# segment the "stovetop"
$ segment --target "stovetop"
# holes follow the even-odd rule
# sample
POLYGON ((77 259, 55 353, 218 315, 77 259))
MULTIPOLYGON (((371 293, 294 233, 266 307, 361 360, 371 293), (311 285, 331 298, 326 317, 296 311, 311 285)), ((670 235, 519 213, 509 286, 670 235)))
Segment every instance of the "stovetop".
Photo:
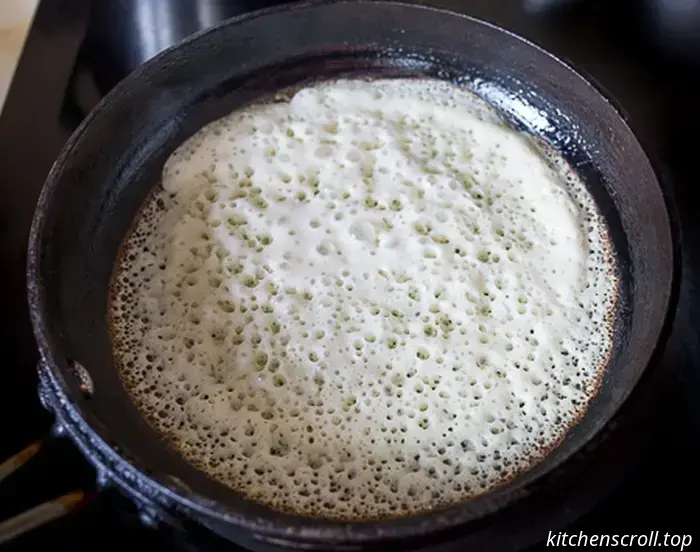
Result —
MULTIPOLYGON (((498 526, 497 530, 513 533, 512 548, 544 549, 549 530, 591 534, 627 534, 653 531, 692 534, 696 522, 693 501, 700 487, 698 460, 700 429, 700 302, 695 290, 700 272, 700 219, 695 212, 699 197, 695 168, 700 142, 700 105, 696 91, 700 66, 694 66, 688 54, 700 50, 686 24, 684 34, 669 27, 668 18, 645 19, 653 6, 673 2, 635 0, 610 2, 553 0, 558 4, 580 4, 578 9, 549 14, 533 9, 548 0, 435 0, 430 3, 491 21, 531 39, 596 80, 619 104, 674 191, 681 215, 684 269, 681 297, 674 328, 661 364, 654 367, 623 411, 624 415, 586 457, 589 465, 578 482, 546 506, 531 504, 532 523, 498 526)), ((0 461, 49 432, 52 420, 37 401, 35 367, 37 357, 25 301, 24 266, 27 234, 37 195, 59 149, 84 116, 121 78, 145 60, 187 35, 231 16, 280 2, 267 0, 41 0, 0 119, 0 324, 0 350, 4 371, 0 391, 0 461)), ((132 546, 138 543, 161 550, 181 550, 185 545, 169 530, 144 528, 127 500, 108 490, 83 509, 14 541, 6 549, 92 550, 95 545, 132 546)), ((45 451, 0 486, 0 520, 72 489, 94 487, 94 473, 67 441, 52 440, 45 451)), ((695 10, 675 22, 700 22, 700 2, 678 2, 695 10)))

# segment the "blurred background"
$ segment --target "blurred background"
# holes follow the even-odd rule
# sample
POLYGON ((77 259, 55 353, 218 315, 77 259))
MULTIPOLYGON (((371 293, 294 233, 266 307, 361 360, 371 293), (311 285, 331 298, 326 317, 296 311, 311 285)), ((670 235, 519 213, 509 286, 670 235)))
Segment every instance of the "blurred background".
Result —
POLYGON ((0 4, 0 109, 3 104, 15 67, 20 55, 38 0, 3 0, 0 4))

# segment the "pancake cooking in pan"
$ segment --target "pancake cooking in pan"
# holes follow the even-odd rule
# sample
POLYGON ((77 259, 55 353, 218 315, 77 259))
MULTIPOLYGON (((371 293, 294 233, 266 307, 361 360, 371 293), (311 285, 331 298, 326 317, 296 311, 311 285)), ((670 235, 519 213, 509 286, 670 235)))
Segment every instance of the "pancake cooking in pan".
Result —
POLYGON ((612 350, 611 322, 617 284, 607 228, 586 188, 562 159, 504 123, 493 108, 466 90, 433 79, 336 80, 308 86, 274 102, 250 105, 204 127, 169 156, 158 188, 150 195, 125 242, 112 280, 110 310, 113 351, 124 383, 139 409, 190 463, 251 499, 285 512, 344 520, 400 517, 460 502, 488 491, 544 457, 584 412, 612 350))

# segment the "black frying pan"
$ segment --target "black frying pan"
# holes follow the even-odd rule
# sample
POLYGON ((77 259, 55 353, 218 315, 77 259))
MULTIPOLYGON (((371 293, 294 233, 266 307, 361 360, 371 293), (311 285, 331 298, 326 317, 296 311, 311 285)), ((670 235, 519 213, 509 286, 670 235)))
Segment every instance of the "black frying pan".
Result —
POLYGON ((29 246, 28 286, 32 319, 42 358, 40 369, 43 402, 56 413, 60 426, 99 469, 102 481, 110 480, 139 501, 144 519, 194 520, 229 538, 256 547, 261 543, 317 549, 388 547, 387 541, 430 535, 444 529, 465 526, 513 502, 598 433, 621 406, 662 343, 675 300, 678 261, 668 201, 645 154, 621 115, 594 87, 566 65, 535 46, 494 26, 444 11, 396 3, 342 2, 300 5, 251 14, 204 31, 152 59, 116 87, 85 120, 66 145, 52 169, 38 203, 29 246), (494 491, 448 510, 392 521, 347 524, 285 515, 252 503, 191 467, 150 428, 129 400, 112 363, 106 320, 107 287, 119 246, 145 196, 158 181, 162 165, 173 149, 206 123, 242 105, 284 88, 320 79, 354 76, 428 76, 448 80, 470 89, 493 103, 517 128, 532 133, 559 150, 582 177, 596 199, 609 227, 620 276, 620 299, 616 313, 614 350, 598 391, 584 417, 540 463, 494 491))

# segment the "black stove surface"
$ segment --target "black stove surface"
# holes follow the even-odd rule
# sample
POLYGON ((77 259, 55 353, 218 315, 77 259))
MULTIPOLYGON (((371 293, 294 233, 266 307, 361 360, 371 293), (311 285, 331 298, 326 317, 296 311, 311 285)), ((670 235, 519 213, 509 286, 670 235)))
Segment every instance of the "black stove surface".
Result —
MULTIPOLYGON (((700 488, 698 453, 700 446, 700 299, 695 289, 700 273, 700 219, 695 212, 700 196, 696 180, 700 119, 697 84, 700 67, 693 65, 692 52, 700 58, 699 38, 700 2, 685 0, 686 16, 649 18, 655 6, 674 2, 632 0, 611 2, 553 0, 553 4, 578 4, 577 8, 546 15, 539 10, 547 0, 436 0, 431 3, 497 23, 541 45, 596 80, 617 101, 675 193, 682 221, 684 273, 680 302, 672 334, 662 361, 650 369, 617 420, 591 448, 577 480, 549 502, 531 502, 529 522, 495 517, 494 531, 510 535, 510 549, 544 549, 549 531, 592 535, 649 533, 692 534, 697 521, 694 500, 700 488), (668 26, 681 23, 686 36, 668 26)), ((24 267, 27 234, 36 199, 51 164, 71 132, 109 90, 140 63, 189 34, 231 16, 277 3, 271 0, 41 0, 0 119, 0 283, 2 287, 0 347, 4 371, 0 391, 0 461, 49 432, 52 420, 37 401, 35 366, 37 358, 25 300, 24 267)), ((92 550, 95 546, 122 547, 140 544, 162 550, 198 549, 167 529, 151 530, 142 526, 128 500, 108 490, 83 509, 14 541, 6 549, 92 550)), ((72 489, 94 487, 94 472, 67 441, 50 441, 47 449, 0 486, 0 520, 72 489)))

